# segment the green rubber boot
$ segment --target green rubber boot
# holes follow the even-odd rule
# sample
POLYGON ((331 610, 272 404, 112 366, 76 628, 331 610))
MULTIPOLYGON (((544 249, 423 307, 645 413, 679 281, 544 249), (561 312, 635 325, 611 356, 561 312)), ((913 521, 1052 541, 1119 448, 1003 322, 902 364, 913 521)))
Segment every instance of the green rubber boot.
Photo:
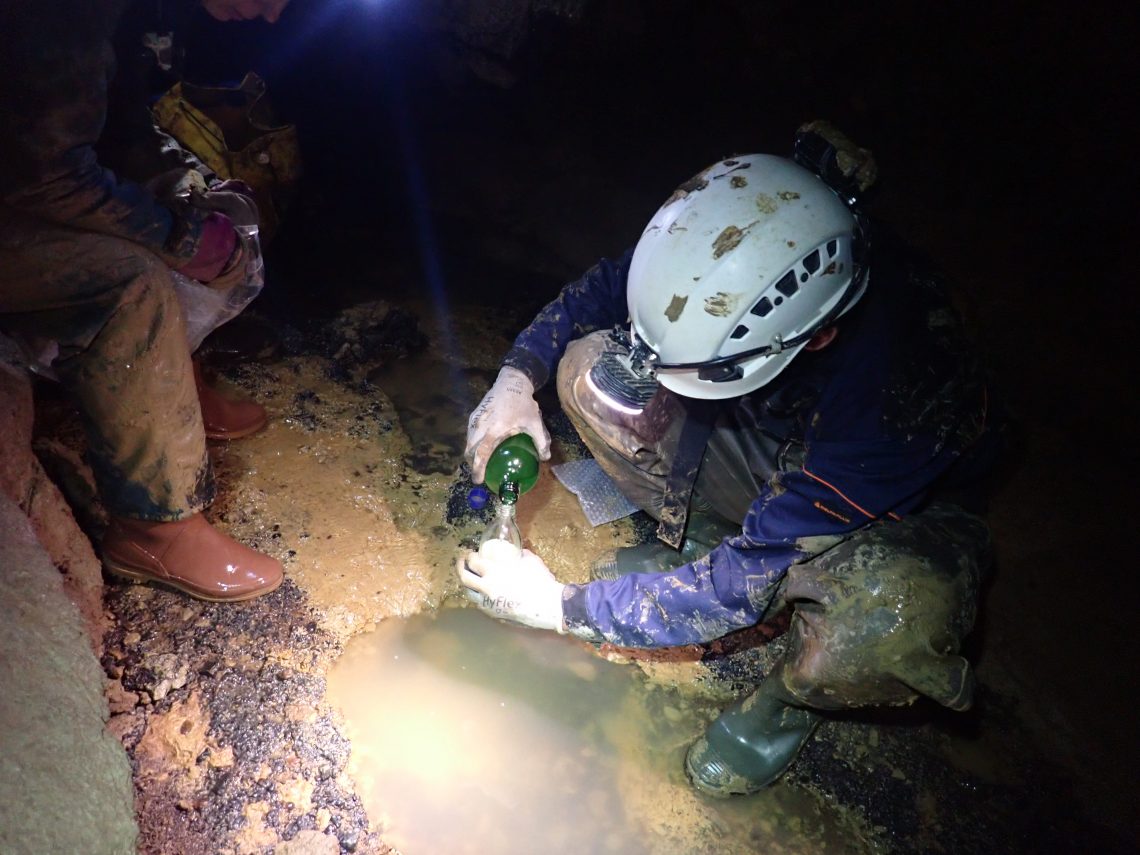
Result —
POLYGON ((787 770, 822 719, 817 712, 788 703, 783 697, 784 693, 777 674, 771 674, 752 695, 725 711, 709 727, 706 733, 691 746, 686 757, 686 771, 693 785, 705 795, 722 798, 733 795, 755 793, 775 781, 787 770))
POLYGON ((680 552, 659 541, 620 548, 605 553, 592 563, 590 576, 592 580, 615 580, 634 573, 651 573, 666 572, 687 562, 680 552))
POLYGON ((720 543, 723 539, 740 533, 740 526, 730 523, 711 511, 695 508, 690 511, 683 542, 679 551, 659 541, 619 548, 603 555, 592 563, 591 570, 591 580, 614 580, 633 573, 666 572, 703 556, 720 543))

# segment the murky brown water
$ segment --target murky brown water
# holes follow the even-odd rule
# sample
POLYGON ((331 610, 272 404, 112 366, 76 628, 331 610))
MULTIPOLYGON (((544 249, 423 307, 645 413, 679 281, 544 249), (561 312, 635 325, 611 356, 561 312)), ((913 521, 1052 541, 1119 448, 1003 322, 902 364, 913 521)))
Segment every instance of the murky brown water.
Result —
POLYGON ((682 771, 683 751, 704 726, 710 710, 645 680, 638 669, 603 661, 578 641, 495 622, 472 608, 445 608, 438 613, 384 622, 373 632, 355 638, 329 676, 329 700, 343 712, 354 749, 350 772, 368 811, 386 841, 406 855, 421 853, 709 853, 866 851, 858 831, 807 792, 779 785, 760 795, 728 802, 702 799, 691 790, 682 771))

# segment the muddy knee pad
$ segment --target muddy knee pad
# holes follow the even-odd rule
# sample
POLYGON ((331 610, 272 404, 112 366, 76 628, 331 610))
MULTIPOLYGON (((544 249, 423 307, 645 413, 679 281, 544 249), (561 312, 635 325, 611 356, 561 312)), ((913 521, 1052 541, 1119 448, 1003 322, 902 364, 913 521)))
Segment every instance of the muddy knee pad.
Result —
POLYGON ((587 381, 588 373, 602 353, 617 347, 607 331, 599 331, 570 343, 557 368, 557 392, 564 411, 600 466, 630 500, 655 517, 660 516, 663 493, 684 421, 684 409, 673 394, 662 388, 641 413, 631 414, 618 410, 587 381))
POLYGON ((790 695, 801 702, 824 709, 909 703, 922 694, 952 709, 967 709, 972 701, 974 678, 968 661, 958 653, 975 620, 980 579, 990 560, 990 537, 985 521, 954 506, 937 504, 905 519, 874 524, 810 561, 790 568, 784 597, 795 606, 782 680, 790 695))

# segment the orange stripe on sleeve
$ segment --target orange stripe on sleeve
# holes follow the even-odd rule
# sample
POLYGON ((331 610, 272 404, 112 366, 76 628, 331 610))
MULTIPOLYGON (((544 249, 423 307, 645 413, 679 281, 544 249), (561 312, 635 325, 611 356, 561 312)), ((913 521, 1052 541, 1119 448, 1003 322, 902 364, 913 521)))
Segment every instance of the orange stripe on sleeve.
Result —
POLYGON ((803 470, 804 474, 833 491, 851 506, 870 519, 874 519, 877 517, 853 501, 837 488, 833 485, 804 468, 803 470))

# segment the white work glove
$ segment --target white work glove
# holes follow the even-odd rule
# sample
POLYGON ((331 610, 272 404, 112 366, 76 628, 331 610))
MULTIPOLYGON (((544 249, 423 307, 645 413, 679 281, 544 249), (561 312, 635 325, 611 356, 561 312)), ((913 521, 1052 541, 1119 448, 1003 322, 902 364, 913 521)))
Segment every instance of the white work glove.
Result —
POLYGON ((532 438, 541 461, 550 459, 550 437, 543 423, 540 410, 534 398, 534 387, 527 375, 519 369, 503 366, 495 382, 469 417, 465 455, 471 466, 473 482, 478 484, 483 482, 486 464, 491 454, 499 444, 509 437, 519 433, 526 433, 532 438))
POLYGON ((468 598, 488 615, 538 629, 553 630, 564 634, 562 603, 563 585, 556 580, 541 558, 528 550, 519 553, 508 545, 506 549, 494 550, 495 542, 484 545, 480 552, 471 552, 460 558, 457 564, 457 571, 468 598))

